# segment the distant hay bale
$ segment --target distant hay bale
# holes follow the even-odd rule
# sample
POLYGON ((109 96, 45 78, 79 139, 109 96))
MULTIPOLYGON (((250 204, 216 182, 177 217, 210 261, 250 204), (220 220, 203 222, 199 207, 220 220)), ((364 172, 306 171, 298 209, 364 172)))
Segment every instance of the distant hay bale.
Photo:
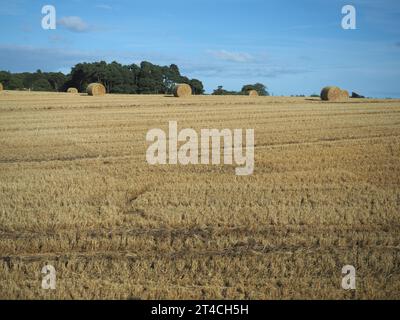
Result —
POLYGON ((192 89, 190 85, 186 84, 177 84, 174 88, 174 96, 177 97, 187 97, 192 95, 192 89))
POLYGON ((67 93, 77 94, 78 93, 78 89, 74 88, 68 88, 67 91, 67 93))
POLYGON ((339 101, 343 99, 343 94, 341 89, 337 87, 333 86, 329 86, 322 89, 321 94, 321 99, 324 101, 339 101))
POLYGON ((0 85, 0 92, 3 91, 3 86, 1 82, 0 85))
POLYGON ((91 83, 87 88, 87 94, 91 96, 101 96, 106 94, 106 88, 100 83, 91 83))
POLYGON ((247 95, 250 96, 258 96, 259 95, 257 91, 255 90, 249 90, 248 92, 247 90, 247 95))
POLYGON ((350 96, 348 91, 346 90, 341 90, 341 100, 345 100, 349 99, 350 96))

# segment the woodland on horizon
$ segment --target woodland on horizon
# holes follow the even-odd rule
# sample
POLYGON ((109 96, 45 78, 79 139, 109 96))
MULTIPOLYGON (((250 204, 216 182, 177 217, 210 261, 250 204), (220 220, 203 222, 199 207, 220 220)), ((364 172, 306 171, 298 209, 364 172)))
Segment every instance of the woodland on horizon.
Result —
MULTIPOLYGON (((191 79, 181 74, 179 68, 175 63, 168 66, 159 66, 146 61, 141 62, 140 65, 135 64, 123 65, 115 61, 108 63, 104 61, 90 63, 78 63, 72 68, 70 73, 66 75, 61 72, 43 72, 40 70, 33 72, 12 73, 8 71, 0 71, 0 81, 6 90, 25 90, 38 91, 65 92, 69 87, 77 88, 79 92, 85 92, 88 84, 95 82, 100 82, 105 86, 108 93, 125 94, 171 94, 176 83, 184 83, 190 85, 194 95, 204 94, 205 90, 202 81, 195 79, 191 79)), ((269 95, 264 84, 257 83, 253 85, 249 84, 243 86, 241 91, 225 91, 221 85, 213 91, 213 95, 223 95, 232 94, 241 95, 252 89, 258 91, 259 95, 269 95)))

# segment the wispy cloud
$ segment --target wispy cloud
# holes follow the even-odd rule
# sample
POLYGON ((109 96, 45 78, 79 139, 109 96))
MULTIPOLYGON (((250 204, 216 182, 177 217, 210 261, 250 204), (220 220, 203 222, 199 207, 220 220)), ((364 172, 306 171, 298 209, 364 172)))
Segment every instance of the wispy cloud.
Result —
POLYGON ((61 35, 57 34, 51 34, 49 37, 49 41, 50 43, 55 45, 56 44, 61 44, 65 45, 66 43, 70 44, 71 42, 71 40, 61 35))
POLYGON ((99 9, 110 10, 112 10, 112 7, 110 5, 104 4, 101 4, 94 6, 99 9))
POLYGON ((245 62, 249 62, 253 60, 253 58, 250 54, 242 52, 232 52, 225 50, 209 50, 208 53, 214 57, 220 60, 232 62, 242 63, 245 62))
POLYGON ((281 76, 302 74, 312 71, 305 68, 296 68, 281 66, 275 66, 259 64, 243 65, 238 65, 237 67, 233 68, 228 65, 210 64, 191 64, 183 67, 184 71, 198 76, 209 77, 217 77, 238 78, 240 79, 244 77, 247 78, 276 78, 281 76))
POLYGON ((78 63, 104 60, 108 62, 115 61, 125 64, 139 63, 145 60, 161 65, 168 65, 172 63, 178 63, 179 67, 182 63, 174 56, 170 56, 161 54, 157 51, 153 52, 148 52, 112 50, 77 50, 67 46, 72 41, 64 36, 56 35, 49 36, 50 47, 39 47, 24 45, 4 45, 0 44, 0 70, 9 70, 13 72, 30 72, 39 69, 46 71, 54 71, 62 69, 69 69, 78 63), (54 46, 61 44, 63 46, 56 47, 54 46))
POLYGON ((59 25, 63 26, 69 30, 73 32, 87 32, 90 30, 90 26, 81 18, 77 16, 71 16, 67 17, 62 17, 58 22, 59 25))
POLYGON ((24 0, 16 0, 12 1, 7 1, 5 4, 1 3, 0 8, 0 16, 12 16, 21 15, 25 13, 26 12, 24 4, 24 0))
POLYGON ((0 45, 0 70, 9 70, 13 72, 17 72, 34 71, 38 69, 49 71, 58 70, 62 68, 69 68, 79 62, 86 61, 92 61, 100 58, 96 53, 90 52, 84 52, 77 50, 67 50, 63 48, 58 49, 54 48, 41 48, 29 46, 0 45))

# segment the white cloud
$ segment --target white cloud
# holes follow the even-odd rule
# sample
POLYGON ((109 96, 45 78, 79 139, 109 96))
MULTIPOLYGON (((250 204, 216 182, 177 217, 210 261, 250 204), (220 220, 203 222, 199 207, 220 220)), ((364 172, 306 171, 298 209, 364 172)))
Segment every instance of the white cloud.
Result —
POLYGON ((232 52, 225 50, 210 50, 209 53, 210 54, 216 58, 220 60, 222 60, 232 62, 249 62, 253 60, 253 58, 250 54, 246 53, 238 52, 232 52))
POLYGON ((59 20, 58 19, 58 24, 63 26, 69 30, 75 32, 86 32, 90 29, 88 24, 81 18, 77 16, 70 16, 68 17, 64 17, 59 20))

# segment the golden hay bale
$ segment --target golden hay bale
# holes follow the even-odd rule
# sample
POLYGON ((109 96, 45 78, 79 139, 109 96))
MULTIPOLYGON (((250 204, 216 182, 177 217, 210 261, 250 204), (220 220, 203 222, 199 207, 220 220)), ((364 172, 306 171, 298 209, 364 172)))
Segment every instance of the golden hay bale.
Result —
POLYGON ((177 84, 174 89, 174 96, 177 97, 187 97, 192 95, 192 89, 190 85, 186 84, 177 84))
POLYGON ((249 90, 247 93, 248 96, 258 96, 259 95, 257 91, 255 90, 249 90))
POLYGON ((348 91, 346 90, 341 90, 341 100, 345 100, 349 99, 349 95, 350 96, 348 91))
POLYGON ((3 86, 1 82, 0 84, 0 91, 4 90, 3 89, 3 86))
POLYGON ((68 88, 67 91, 67 93, 71 93, 76 94, 78 93, 78 89, 74 88, 68 88))
POLYGON ((106 88, 100 83, 91 83, 87 88, 87 94, 91 96, 101 96, 106 94, 106 88))
POLYGON ((342 99, 343 95, 342 90, 339 88, 334 86, 330 86, 322 89, 321 94, 321 99, 325 101, 338 101, 342 99))

